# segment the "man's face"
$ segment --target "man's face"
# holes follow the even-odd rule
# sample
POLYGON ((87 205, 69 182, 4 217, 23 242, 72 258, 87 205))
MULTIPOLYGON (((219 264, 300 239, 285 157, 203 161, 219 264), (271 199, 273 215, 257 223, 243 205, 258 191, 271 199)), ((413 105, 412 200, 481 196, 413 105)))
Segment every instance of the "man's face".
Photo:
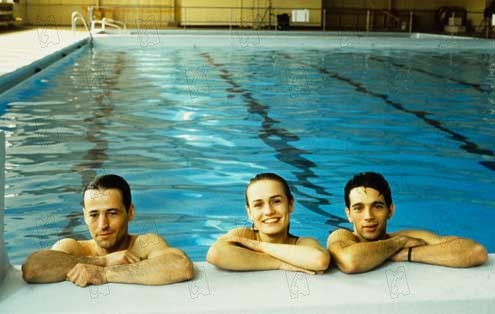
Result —
POLYGON ((83 209, 85 222, 88 226, 91 236, 100 247, 108 251, 118 250, 121 243, 125 238, 128 232, 128 222, 134 217, 134 208, 131 204, 128 214, 123 203, 122 196, 118 189, 95 190, 87 190, 84 194, 84 207, 83 209))
POLYGON ((387 221, 392 215, 394 211, 394 205, 387 206, 383 195, 375 189, 368 187, 356 187, 349 192, 350 207, 345 208, 348 219, 354 226, 354 233, 364 241, 381 240, 386 233, 386 227, 387 221))
POLYGON ((289 215, 293 210, 293 202, 290 202, 284 192, 282 184, 273 180, 262 180, 252 183, 247 190, 248 205, 246 209, 249 217, 253 222, 256 228, 262 233, 269 235, 275 235, 287 232, 289 221, 289 215))

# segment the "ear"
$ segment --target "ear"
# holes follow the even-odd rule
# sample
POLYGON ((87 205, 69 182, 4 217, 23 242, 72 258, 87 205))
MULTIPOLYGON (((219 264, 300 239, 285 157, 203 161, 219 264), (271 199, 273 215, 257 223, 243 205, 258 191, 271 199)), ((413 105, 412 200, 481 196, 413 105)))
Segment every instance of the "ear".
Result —
POLYGON ((253 221, 251 214, 251 213, 250 209, 248 205, 245 205, 246 212, 249 220, 252 221, 253 221))
POLYGON ((126 220, 130 221, 133 220, 135 213, 135 208, 134 204, 131 203, 131 204, 128 211, 128 219, 126 220))
POLYGON ((392 202, 389 207, 389 211, 387 220, 388 219, 390 219, 393 215, 395 212, 395 206, 392 202))
POLYGON ((345 209, 345 211, 346 215, 349 222, 353 224, 354 222, 352 216, 350 214, 350 210, 347 206, 345 209))
POLYGON ((292 200, 289 204, 289 213, 292 213, 294 209, 295 200, 293 198, 292 200))

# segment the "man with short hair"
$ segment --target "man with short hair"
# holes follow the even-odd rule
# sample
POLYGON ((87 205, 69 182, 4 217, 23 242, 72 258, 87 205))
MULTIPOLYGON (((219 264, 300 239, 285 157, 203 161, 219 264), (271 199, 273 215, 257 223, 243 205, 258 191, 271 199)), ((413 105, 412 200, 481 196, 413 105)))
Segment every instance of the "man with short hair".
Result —
POLYGON ((339 229, 330 234, 327 241, 327 246, 335 263, 340 270, 347 273, 357 273, 364 272, 374 269, 388 260, 397 261, 407 261, 454 267, 468 267, 475 266, 485 263, 488 259, 486 248, 472 240, 453 236, 440 236, 424 230, 405 230, 387 234, 386 230, 387 220, 391 218, 395 210, 390 189, 388 183, 382 175, 374 172, 367 172, 356 175, 347 182, 345 189, 346 214, 349 222, 353 224, 353 232, 346 229, 339 229))
POLYGON ((97 285, 109 282, 142 284, 149 285, 162 285, 191 279, 193 275, 193 265, 185 253, 178 249, 169 247, 167 243, 161 236, 151 233, 140 235, 132 235, 128 233, 128 224, 134 217, 135 209, 132 203, 130 188, 128 184, 122 177, 110 174, 98 177, 88 184, 83 191, 83 208, 84 220, 87 225, 92 238, 91 240, 78 241, 68 238, 60 240, 54 244, 50 250, 40 250, 31 254, 22 266, 24 281, 31 283, 47 283, 68 280, 79 286, 83 287, 90 284, 97 285))

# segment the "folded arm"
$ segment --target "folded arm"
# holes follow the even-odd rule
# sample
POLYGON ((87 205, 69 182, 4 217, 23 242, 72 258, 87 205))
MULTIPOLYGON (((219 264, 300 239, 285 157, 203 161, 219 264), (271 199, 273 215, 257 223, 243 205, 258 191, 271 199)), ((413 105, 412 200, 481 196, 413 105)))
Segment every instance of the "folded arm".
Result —
POLYGON ((79 263, 101 266, 105 266, 106 263, 105 256, 95 257, 82 256, 82 249, 77 241, 72 239, 64 239, 59 241, 53 246, 51 250, 43 250, 37 251, 28 256, 25 262, 22 266, 23 279, 27 282, 32 283, 44 283, 57 282, 66 280, 66 275, 73 267, 79 263))
POLYGON ((166 248, 154 252, 152 256, 146 259, 136 263, 109 266, 104 268, 104 275, 107 282, 128 283, 151 285, 163 285, 188 280, 192 278, 193 274, 193 265, 185 253, 178 249, 174 248, 166 248))
MULTIPOLYGON (((486 262, 488 258, 486 249, 481 245, 470 239, 450 236, 439 236, 431 232, 419 230, 400 231, 396 234, 423 239, 427 245, 413 248, 411 252, 411 261, 430 264, 453 267, 470 267, 480 265, 486 262)), ((393 260, 398 261, 407 260, 408 249, 403 249, 393 256, 393 260)))
POLYGON ((225 236, 220 238, 208 251, 207 260, 211 263, 221 268, 233 270, 261 270, 282 269, 296 271, 301 271, 312 274, 326 270, 329 262, 329 255, 327 251, 322 248, 316 240, 308 238, 300 239, 297 244, 280 244, 263 242, 241 236, 239 236, 239 229, 230 232, 225 236))
POLYGON ((83 253, 78 242, 70 239, 61 240, 54 245, 53 250, 45 250, 36 252, 30 255, 23 266, 23 275, 26 282, 42 283, 68 280, 80 286, 85 286, 89 284, 101 284, 109 282, 130 283, 154 285, 166 284, 191 279, 193 275, 193 264, 185 254, 176 248, 170 248, 164 239, 155 234, 140 235, 131 250, 124 250, 98 257, 79 256, 83 253), (55 250, 64 250, 64 252, 55 250))
POLYGON ((347 273, 356 273, 365 272, 375 268, 382 264, 397 252, 405 247, 412 247, 426 244, 423 241, 406 237, 398 236, 383 240, 364 242, 359 242, 358 238, 351 232, 343 228, 332 233, 328 238, 327 245, 333 259, 340 270, 347 273))

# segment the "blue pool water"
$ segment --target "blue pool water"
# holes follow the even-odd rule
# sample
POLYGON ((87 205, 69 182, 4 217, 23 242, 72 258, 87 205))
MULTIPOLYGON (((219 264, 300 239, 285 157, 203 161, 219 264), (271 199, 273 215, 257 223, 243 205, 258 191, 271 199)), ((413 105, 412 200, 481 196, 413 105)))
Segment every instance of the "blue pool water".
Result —
POLYGON ((164 236, 171 245, 181 248, 195 261, 204 260, 207 249, 219 235, 234 227, 249 224, 244 209, 244 191, 247 181, 258 172, 277 172, 290 181, 297 202, 290 229, 296 235, 315 237, 324 245, 329 232, 339 227, 350 227, 344 216, 343 186, 352 174, 363 171, 380 171, 390 181, 397 210, 389 225, 390 231, 405 228, 423 228, 445 235, 458 235, 473 238, 495 253, 495 242, 491 225, 495 218, 495 54, 482 51, 448 51, 340 48, 331 50, 313 49, 265 49, 247 45, 241 49, 152 47, 129 49, 113 45, 109 47, 84 48, 0 96, 0 128, 7 132, 5 237, 11 262, 19 265, 30 251, 48 247, 61 237, 90 238, 81 216, 80 193, 83 185, 98 174, 119 173, 131 183, 137 214, 129 229, 134 233, 155 232, 164 236))

